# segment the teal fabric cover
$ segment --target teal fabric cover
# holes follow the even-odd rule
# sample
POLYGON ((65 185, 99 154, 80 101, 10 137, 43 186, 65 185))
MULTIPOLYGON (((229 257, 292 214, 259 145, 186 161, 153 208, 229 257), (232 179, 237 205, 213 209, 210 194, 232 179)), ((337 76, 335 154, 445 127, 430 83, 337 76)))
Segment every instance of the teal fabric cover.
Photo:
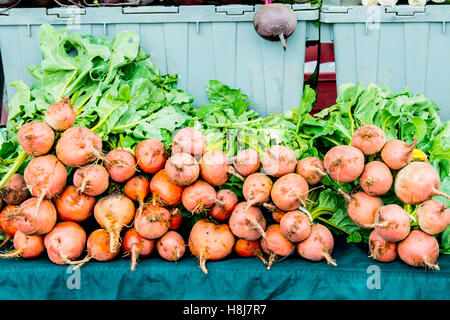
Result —
POLYGON ((367 257, 366 249, 352 244, 341 244, 335 250, 333 255, 338 264, 336 268, 325 263, 314 263, 303 260, 296 254, 274 265, 271 270, 267 270, 261 262, 255 258, 244 259, 235 257, 219 262, 207 262, 208 275, 203 274, 196 259, 188 255, 178 263, 165 262, 154 254, 148 259, 139 261, 135 272, 130 271, 130 261, 124 258, 108 263, 90 262, 80 269, 80 288, 68 289, 67 283, 76 285, 74 273, 68 273, 68 267, 55 265, 46 258, 30 261, 13 259, 0 261, 0 299, 169 299, 220 299, 351 299, 450 299, 450 256, 441 255, 438 261, 442 271, 435 271, 409 267, 398 260, 390 264, 377 263, 367 257), (377 287, 373 271, 369 266, 379 266, 379 290, 377 287), (369 289, 367 285, 368 279, 373 289, 369 289))

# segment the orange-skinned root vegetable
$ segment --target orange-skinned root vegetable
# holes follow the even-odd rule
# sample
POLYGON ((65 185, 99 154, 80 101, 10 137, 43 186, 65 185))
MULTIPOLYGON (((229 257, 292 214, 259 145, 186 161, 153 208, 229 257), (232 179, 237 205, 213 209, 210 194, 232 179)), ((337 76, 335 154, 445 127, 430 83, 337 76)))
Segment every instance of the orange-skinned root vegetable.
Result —
POLYGON ((253 173, 246 178, 243 185, 243 190, 242 190, 244 198, 247 200, 247 207, 257 205, 261 205, 269 201, 272 188, 273 184, 270 178, 264 174, 260 173, 253 173))
POLYGON ((232 159, 233 161, 233 165, 237 172, 243 176, 247 176, 258 171, 260 167, 260 160, 258 152, 252 149, 245 149, 239 152, 238 152, 236 156, 232 159))
POLYGON ((294 173, 290 173, 278 179, 274 184, 271 192, 271 196, 272 200, 276 207, 283 211, 290 211, 295 210, 302 206, 306 205, 307 200, 309 192, 309 188, 308 184, 304 178, 300 175, 294 173))
POLYGON ((246 258, 251 257, 256 257, 260 259, 264 264, 267 264, 267 262, 264 258, 261 249, 260 241, 259 240, 255 240, 251 241, 243 239, 239 239, 235 241, 234 250, 235 252, 238 256, 246 258))
POLYGON ((119 243, 120 233, 124 225, 128 225, 133 221, 135 214, 135 207, 132 200, 125 196, 120 194, 112 194, 104 197, 98 200, 94 208, 94 215, 96 220, 102 228, 103 227, 110 234, 110 253, 116 253, 119 243))
POLYGON ((76 265, 75 269, 80 267, 92 259, 102 262, 112 261, 119 253, 119 250, 117 250, 113 253, 110 252, 111 242, 110 234, 107 230, 101 229, 97 229, 90 234, 87 240, 87 245, 86 243, 87 250, 87 254, 85 258, 77 261, 67 261, 68 264, 76 265))
POLYGON ((229 163, 229 158, 223 151, 219 150, 212 150, 205 153, 202 157, 199 163, 200 167, 200 172, 201 176, 205 181, 214 186, 218 187, 223 185, 229 178, 230 174, 236 175, 243 180, 245 179, 238 173, 235 170, 229 163))
POLYGON ((297 17, 293 10, 289 6, 279 3, 272 3, 270 2, 259 8, 254 17, 254 27, 256 32, 263 38, 272 41, 281 41, 284 51, 287 47, 286 40, 295 30, 297 25, 297 17))
POLYGON ((336 146, 329 150, 326 154, 324 158, 324 165, 327 172, 333 180, 346 183, 351 182, 355 180, 360 176, 363 171, 364 167, 364 154, 358 149, 352 146, 336 146))
POLYGON ((362 189, 368 194, 372 196, 379 196, 384 194, 388 192, 391 187, 393 182, 393 178, 390 169, 383 162, 379 161, 373 161, 366 164, 362 173, 359 178, 359 182, 362 189))
POLYGON ((152 139, 148 139, 140 142, 136 147, 135 155, 139 168, 143 171, 147 173, 154 174, 161 170, 164 166, 167 159, 167 153, 165 148, 161 141, 156 140, 152 139))
POLYGON ((195 255, 200 261, 200 266, 203 272, 207 275, 208 271, 206 265, 207 260, 220 260, 225 258, 232 252, 235 241, 234 237, 227 224, 216 225, 216 224, 206 219, 202 219, 197 221, 191 230, 188 243, 191 253, 195 255))
POLYGON ((344 198, 348 203, 347 207, 347 211, 348 215, 353 222, 358 226, 362 228, 370 229, 373 228, 366 225, 373 225, 377 211, 377 210, 383 206, 383 202, 381 198, 371 196, 366 193, 361 191, 351 195, 347 194, 340 189, 339 188, 339 192, 344 198))
POLYGON ((17 221, 14 216, 14 212, 16 209, 16 207, 12 205, 6 205, 0 213, 0 228, 2 231, 4 236, 4 240, 0 243, 0 247, 2 247, 14 236, 17 231, 17 221))
POLYGON ((375 228, 375 231, 385 240, 391 242, 397 242, 402 240, 406 238, 410 232, 411 226, 410 217, 406 211, 399 206, 395 204, 391 204, 379 208, 376 213, 375 218, 373 224, 366 225, 367 228, 375 228))
POLYGON ((266 238, 261 239, 261 247, 265 253, 269 254, 269 261, 267 265, 267 268, 269 271, 277 256, 287 256, 291 254, 295 248, 294 244, 284 237, 279 224, 271 224, 266 230, 266 238))
POLYGON ((85 246, 87 237, 85 231, 81 226, 74 222, 61 222, 56 225, 51 232, 46 235, 44 239, 44 243, 46 248, 49 259, 54 263, 60 265, 64 265, 73 260, 78 259, 81 255, 85 246))
POLYGON ((76 114, 70 101, 69 97, 64 97, 63 100, 55 102, 48 107, 45 115, 45 119, 48 125, 50 125, 54 130, 59 131, 63 131, 73 126, 76 120, 76 114))
POLYGON ((77 169, 74 174, 73 179, 74 184, 78 189, 76 190, 80 193, 83 193, 89 196, 97 196, 102 194, 108 189, 109 185, 109 174, 107 170, 102 166, 97 164, 93 164, 77 169))
POLYGON ((18 205, 27 199, 31 196, 29 191, 26 185, 23 175, 19 174, 15 174, 11 176, 11 177, 2 189, 1 188, 0 194, 3 201, 10 205, 18 205))
POLYGON ((224 221, 228 219, 238 203, 238 199, 236 195, 233 191, 227 189, 223 189, 218 191, 216 195, 216 199, 213 200, 214 204, 212 208, 211 208, 209 212, 212 218, 220 221, 224 221))
POLYGON ((28 154, 32 156, 41 156, 49 152, 53 145, 55 140, 55 136, 54 132, 50 126, 43 122, 35 121, 28 123, 24 125, 18 130, 17 137, 19 143, 23 150, 28 154))
POLYGON ((369 256, 375 260, 382 262, 391 262, 395 260, 397 256, 397 244, 394 242, 389 242, 380 237, 377 232, 373 230, 370 235, 369 240, 369 248, 371 255, 369 256))
POLYGON ((67 177, 67 171, 65 166, 53 155, 47 155, 38 157, 32 159, 27 166, 24 173, 24 178, 25 182, 31 189, 31 194, 38 199, 35 210, 39 209, 40 204, 43 199, 50 199, 61 193, 66 185, 67 177))
POLYGON ((279 145, 276 145, 266 150, 262 160, 262 165, 265 172, 268 175, 276 177, 280 177, 295 171, 297 163, 296 156, 295 152, 291 148, 279 145))
POLYGON ((45 250, 44 241, 43 237, 40 235, 26 235, 20 231, 16 231, 14 238, 14 250, 4 253, 0 254, 0 258, 15 258, 20 257, 26 259, 31 259, 36 258, 42 255, 45 250))
POLYGON ((173 140, 172 147, 172 154, 181 153, 187 153, 195 156, 201 155, 206 152, 207 146, 206 141, 206 137, 197 129, 193 127, 186 127, 177 132, 173 140))
POLYGON ((102 154, 102 141, 99 136, 88 128, 80 127, 72 127, 63 132, 56 146, 56 152, 57 156, 66 166, 73 167, 78 167, 83 166, 96 160, 103 160, 104 158, 102 154))
POLYGON ((328 264, 332 264, 333 266, 337 266, 336 262, 331 256, 334 245, 334 241, 333 236, 329 230, 325 226, 318 224, 316 224, 311 227, 311 232, 309 237, 305 240, 297 244, 297 250, 300 256, 308 260, 313 261, 320 261, 324 259, 326 260, 328 264))
POLYGON ((199 180, 193 184, 187 187, 183 190, 182 197, 182 201, 183 205, 189 212, 194 213, 199 213, 203 211, 212 207, 216 198, 216 192, 214 188, 209 184, 203 181, 199 180))
POLYGON ((55 208, 51 201, 47 200, 43 200, 40 205, 38 210, 36 212, 37 202, 40 201, 36 198, 30 198, 22 203, 18 209, 13 213, 13 217, 17 218, 17 229, 23 233, 29 235, 44 235, 52 230, 56 223, 57 217, 57 213, 55 208))
POLYGON ((381 151, 386 142, 386 136, 384 132, 378 127, 374 125, 365 125, 356 130, 351 140, 351 145, 357 148, 362 151, 366 155, 371 155, 375 154, 380 151, 381 151))
POLYGON ((133 177, 136 172, 136 161, 133 155, 128 151, 124 149, 114 149, 107 154, 105 161, 105 167, 108 171, 112 180, 116 182, 122 183, 128 180, 133 177))
POLYGON ((300 211, 296 210, 288 212, 281 218, 280 222, 280 226, 282 234, 290 241, 296 243, 304 240, 309 237, 311 230, 311 222, 307 215, 300 211))
POLYGON ((136 216, 140 215, 143 209, 144 205, 144 199, 148 196, 149 192, 149 183, 148 179, 143 176, 136 176, 127 181, 124 187, 124 194, 134 201, 136 201, 140 204, 136 212, 136 216))
POLYGON ((296 168, 296 173, 302 176, 306 180, 309 185, 314 185, 320 182, 326 174, 324 166, 322 161, 315 157, 308 157, 299 161, 296 168))
POLYGON ((439 201, 435 200, 428 200, 421 204, 417 210, 416 215, 418 224, 421 230, 431 235, 435 235, 444 231, 450 223, 450 209, 443 203, 439 201))
POLYGON ((159 238, 165 234, 169 229, 171 216, 170 212, 166 209, 156 204, 146 204, 140 216, 136 215, 134 226, 139 235, 147 239, 151 240, 159 238))
POLYGON ((92 215, 96 200, 95 198, 84 194, 78 194, 76 186, 69 186, 65 188, 62 194, 54 199, 54 202, 59 218, 63 220, 70 221, 81 222, 87 219, 92 215))
POLYGON ((259 239, 261 237, 265 238, 266 236, 264 231, 266 228, 266 221, 260 209, 256 207, 252 206, 248 207, 246 202, 242 202, 237 204, 232 213, 229 220, 229 226, 232 232, 236 237, 251 241, 259 239))
POLYGON ((158 240, 156 245, 158 253, 162 258, 168 261, 177 261, 181 259, 185 253, 186 245, 183 239, 177 232, 173 231, 169 231, 162 237, 158 240))
POLYGON ((154 240, 149 240, 142 237, 138 234, 134 228, 130 228, 125 234, 123 239, 122 248, 126 255, 131 255, 131 270, 134 271, 136 267, 137 261, 140 257, 145 257, 149 256, 152 252, 154 248, 154 240))
POLYGON ((181 204, 183 188, 174 183, 167 175, 164 168, 157 173, 153 176, 150 182, 150 190, 152 194, 153 200, 161 205, 169 207, 173 207, 181 204))
POLYGON ((418 140, 414 137, 413 139, 413 143, 410 145, 400 140, 395 139, 387 142, 383 148, 381 152, 381 156, 384 163, 390 168, 394 170, 400 169, 407 165, 412 161, 413 157, 413 151, 418 140))
POLYGON ((436 238, 420 230, 414 230, 409 234, 407 238, 398 244, 398 254, 401 260, 413 267, 423 267, 436 270, 441 270, 437 264, 437 260, 439 255, 439 245, 436 238))
POLYGON ((175 208, 170 211, 171 218, 170 219, 170 225, 169 229, 172 230, 178 230, 181 225, 183 218, 183 216, 181 210, 177 208, 175 208))
POLYGON ((273 218, 275 222, 280 223, 281 219, 286 213, 286 212, 279 209, 274 205, 273 204, 265 203, 262 205, 271 212, 272 212, 272 218, 273 218))
POLYGON ((400 170, 395 178, 394 189, 397 196, 402 202, 409 204, 419 204, 429 199, 434 196, 441 196, 450 200, 450 196, 444 193, 439 190, 440 184, 440 178, 438 173, 435 168, 426 162, 413 162, 400 170))
POLYGON ((200 167, 198 163, 190 154, 186 153, 176 153, 169 158, 165 165, 165 171, 170 180, 174 183, 179 186, 187 186, 195 182, 200 174, 200 167))

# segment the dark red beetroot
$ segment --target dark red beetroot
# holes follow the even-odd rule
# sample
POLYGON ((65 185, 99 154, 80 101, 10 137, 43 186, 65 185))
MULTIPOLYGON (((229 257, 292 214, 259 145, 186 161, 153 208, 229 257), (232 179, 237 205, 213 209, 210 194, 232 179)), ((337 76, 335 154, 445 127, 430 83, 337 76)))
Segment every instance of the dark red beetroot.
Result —
POLYGON ((2 200, 11 205, 18 205, 20 204, 31 196, 29 191, 26 185, 23 175, 19 174, 14 174, 8 181, 5 185, 1 190, 0 193, 2 197, 2 200))
POLYGON ((167 175, 164 168, 157 173, 153 176, 150 182, 150 190, 152 194, 153 201, 158 203, 163 206, 172 207, 181 204, 182 198, 183 188, 174 183, 167 175))
POLYGON ((273 41, 282 41, 283 49, 286 50, 286 39, 295 31, 297 24, 297 17, 294 11, 289 6, 279 3, 274 4, 268 3, 257 10, 254 19, 254 28, 259 35, 265 39, 273 41))
POLYGON ((16 207, 12 205, 7 205, 0 213, 0 227, 3 233, 4 237, 4 239, 0 246, 1 247, 7 243, 14 236, 17 231, 17 221, 14 216, 14 213, 16 209, 16 207))
POLYGON ((214 204, 213 200, 216 198, 216 192, 214 188, 209 184, 203 181, 199 180, 193 184, 185 188, 182 195, 182 202, 184 207, 189 211, 193 213, 199 213, 207 209, 211 208, 214 204))
POLYGON ((30 259, 39 257, 45 250, 44 241, 43 237, 40 235, 26 235, 18 230, 14 237, 14 247, 15 249, 9 252, 2 254, 0 254, 0 258, 13 258, 20 257, 26 259, 30 259))
POLYGON ((61 195, 55 198, 54 203, 59 216, 62 220, 80 222, 84 221, 92 215, 96 200, 95 198, 87 195, 78 193, 75 186, 67 186, 61 195))
POLYGON ((73 179, 74 184, 78 189, 76 190, 80 193, 83 193, 89 196, 97 196, 102 194, 108 189, 109 185, 109 174, 107 170, 102 166, 97 164, 93 164, 77 169, 74 174, 73 179))
POLYGON ((28 154, 32 156, 41 156, 49 152, 52 147, 54 143, 55 137, 54 133, 51 127, 45 123, 37 121, 33 121, 26 124, 22 126, 19 130, 17 134, 17 138, 19 143, 24 151, 28 154))
POLYGON ((429 199, 434 196, 441 196, 450 199, 450 196, 444 193, 439 190, 440 184, 440 178, 436 169, 427 162, 413 162, 400 170, 395 179, 394 185, 394 189, 397 196, 402 202, 409 204, 419 204, 429 199))
POLYGON ((55 102, 48 107, 45 116, 46 121, 54 130, 59 131, 63 131, 73 126, 76 120, 76 115, 72 105, 68 97, 64 97, 63 100, 55 102))
POLYGON ((134 228, 130 228, 125 234, 122 245, 125 255, 131 255, 131 270, 134 271, 136 266, 137 260, 141 257, 145 257, 149 256, 152 252, 154 248, 154 240, 145 239, 138 234, 134 228))
POLYGON ((214 204, 212 208, 211 208, 209 212, 212 217, 220 221, 224 221, 228 219, 238 202, 238 199, 235 193, 227 189, 223 189, 217 192, 216 199, 213 200, 214 204))
POLYGON ((166 150, 164 146, 160 141, 152 139, 148 139, 140 142, 137 146, 135 150, 135 154, 137 163, 141 170, 147 173, 154 174, 161 170, 164 166, 167 159, 167 154, 166 150))
POLYGON ((296 168, 296 173, 301 175, 305 179, 309 185, 314 185, 320 182, 326 174, 324 166, 322 161, 315 157, 308 157, 299 161, 296 168))
POLYGON ((395 260, 397 256, 397 244, 394 242, 389 242, 380 237, 378 233, 374 230, 370 235, 369 240, 369 249, 371 254, 370 257, 378 261, 383 262, 390 262, 395 260))
POLYGON ((133 155, 128 151, 124 149, 116 149, 109 152, 105 160, 105 167, 108 171, 112 180, 117 182, 122 183, 133 177, 136 171, 136 161, 133 155))

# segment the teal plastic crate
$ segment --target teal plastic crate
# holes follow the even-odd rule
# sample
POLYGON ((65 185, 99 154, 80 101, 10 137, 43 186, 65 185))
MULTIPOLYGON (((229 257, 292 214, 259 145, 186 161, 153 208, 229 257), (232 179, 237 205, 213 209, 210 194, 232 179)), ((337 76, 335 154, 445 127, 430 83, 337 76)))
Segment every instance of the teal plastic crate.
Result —
MULTIPOLYGON (((273 113, 279 113, 299 105, 303 87, 305 46, 307 40, 319 40, 319 30, 310 22, 319 18, 319 10, 307 4, 291 5, 298 18, 297 29, 289 39, 287 51, 284 52, 280 43, 267 41, 258 36, 254 30, 253 23, 254 14, 259 6, 247 5, 203 6, 158 6, 94 8, 54 8, 50 9, 38 8, 12 9, 0 15, 0 46, 6 85, 16 80, 22 79, 30 85, 34 80, 26 69, 27 65, 39 64, 42 58, 39 46, 38 29, 41 24, 46 23, 59 27, 69 27, 69 31, 111 38, 123 30, 132 30, 140 35, 142 45, 161 72, 180 74, 179 87, 193 95, 197 106, 208 103, 205 89, 208 80, 216 79, 234 88, 239 88, 248 95, 254 109, 263 116, 273 113)), ((9 99, 15 93, 15 89, 7 87, 7 95, 9 99)))
POLYGON ((347 82, 360 82, 366 85, 372 82, 381 85, 385 84, 395 91, 399 91, 407 86, 413 93, 422 93, 429 98, 435 101, 441 110, 440 114, 442 118, 446 120, 450 119, 450 64, 448 58, 450 50, 450 17, 450 5, 428 5, 424 7, 413 7, 405 5, 401 5, 391 8, 378 6, 374 7, 363 7, 360 1, 354 0, 324 0, 320 15, 321 28, 320 35, 322 43, 334 42, 337 86, 347 82))

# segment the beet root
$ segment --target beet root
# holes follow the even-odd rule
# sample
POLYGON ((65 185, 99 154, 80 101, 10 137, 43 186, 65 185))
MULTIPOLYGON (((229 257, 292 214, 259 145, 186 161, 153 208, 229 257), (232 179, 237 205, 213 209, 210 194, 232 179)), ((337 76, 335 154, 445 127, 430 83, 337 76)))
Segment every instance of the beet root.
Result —
POLYGON ((347 208, 347 212, 351 220, 357 225, 362 228, 371 228, 366 226, 374 224, 375 217, 377 210, 383 206, 383 202, 381 198, 371 196, 364 192, 358 192, 352 195, 345 194, 340 188, 339 192, 344 198, 348 203, 347 208))
POLYGON ((430 199, 432 196, 441 196, 450 200, 450 196, 444 193, 439 190, 440 182, 440 178, 438 173, 435 168, 426 162, 413 162, 400 170, 395 178, 394 189, 397 196, 402 202, 409 204, 418 204, 430 199))
POLYGON ((298 209, 301 206, 306 206, 307 200, 309 193, 309 187, 307 182, 302 176, 295 173, 290 173, 280 178, 275 182, 271 191, 271 196, 272 200, 276 206, 280 209, 284 211, 290 211, 298 209))
POLYGON ((393 182, 393 178, 390 169, 383 162, 377 161, 373 161, 366 164, 362 173, 359 179, 360 186, 366 193, 372 196, 380 196, 388 192, 391 187, 393 182))
POLYGON ((237 172, 243 176, 247 176, 258 171, 260 167, 260 160, 258 152, 252 149, 244 149, 237 154, 233 159, 233 165, 237 172))
POLYGON ((439 266, 436 264, 439 254, 439 246, 438 242, 436 238, 423 232, 419 230, 413 230, 408 236, 408 237, 398 244, 398 254, 401 260, 411 266, 418 267, 423 267, 432 269, 436 270, 440 270, 439 266))
POLYGON ((311 230, 311 222, 308 216, 304 213, 298 210, 288 212, 281 218, 280 222, 280 226, 282 234, 290 241, 296 243, 304 240, 309 237, 311 230))
POLYGON ((55 140, 55 136, 54 132, 50 126, 43 122, 35 121, 28 123, 24 125, 18 130, 17 137, 19 143, 23 150, 28 154, 32 156, 41 156, 49 152, 53 145, 55 140))
POLYGON ((333 180, 346 183, 351 182, 355 180, 360 176, 363 171, 364 167, 364 154, 358 149, 352 146, 336 146, 329 150, 326 154, 324 158, 324 165, 327 172, 333 180))
POLYGON ((260 209, 253 206, 247 207, 246 202, 240 202, 234 209, 230 217, 229 224, 231 230, 234 235, 240 238, 251 241, 259 239, 261 237, 265 238, 266 236, 264 231, 266 228, 266 221, 260 209))
POLYGON ((2 189, 1 188, 0 195, 2 196, 2 200, 6 202, 7 204, 12 205, 18 205, 20 204, 31 196, 29 191, 26 185, 23 175, 19 174, 15 174, 11 176, 11 177, 2 189))
POLYGON ((320 182, 326 174, 324 166, 322 161, 315 157, 308 157, 299 161, 296 168, 296 173, 302 176, 306 180, 309 185, 314 185, 320 182))
POLYGON ((397 242, 402 240, 406 238, 410 232, 411 224, 410 217, 406 211, 399 206, 395 204, 391 204, 379 208, 376 213, 374 221, 374 224, 365 225, 368 229, 373 227, 380 237, 389 242, 397 242))
POLYGON ((369 256, 375 260, 382 262, 390 262, 395 260, 397 256, 397 244, 394 242, 389 242, 380 237, 378 233, 374 229, 369 238, 369 248, 371 255, 369 256))
POLYGON ((431 235, 435 235, 444 231, 450 223, 450 209, 446 205, 439 201, 435 200, 428 200, 420 205, 416 212, 417 221, 421 230, 431 235))
POLYGON ((131 255, 131 270, 134 271, 136 267, 137 261, 140 257, 145 257, 149 256, 152 252, 154 248, 154 240, 145 239, 138 234, 134 228, 131 228, 125 233, 122 244, 122 247, 126 255, 131 255))
POLYGON ((386 142, 386 136, 384 132, 378 127, 374 125, 364 125, 357 130, 353 136, 351 141, 351 145, 359 149, 366 155, 371 155, 375 154, 380 151, 381 151, 386 142))
POLYGON ((295 30, 297 25, 297 17, 293 10, 289 6, 279 3, 269 3, 259 8, 254 17, 254 28, 259 35, 265 39, 272 41, 281 41, 284 51, 287 47, 286 40, 295 30))
POLYGON ((324 259, 326 260, 328 264, 332 264, 333 266, 337 266, 336 261, 332 259, 331 255, 334 245, 334 240, 332 234, 324 225, 316 224, 311 227, 311 232, 309 237, 305 240, 297 244, 297 250, 299 255, 308 260, 315 261, 320 261, 324 259))

